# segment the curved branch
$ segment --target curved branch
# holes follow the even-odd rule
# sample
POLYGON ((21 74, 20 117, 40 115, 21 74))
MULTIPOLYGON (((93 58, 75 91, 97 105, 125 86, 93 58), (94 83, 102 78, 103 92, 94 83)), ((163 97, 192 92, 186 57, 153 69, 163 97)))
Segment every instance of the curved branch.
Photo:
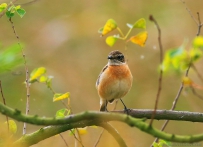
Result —
POLYGON ((14 141, 14 146, 19 146, 28 147, 41 141, 53 136, 71 129, 76 128, 88 126, 92 125, 92 123, 91 122, 87 122, 85 123, 73 123, 64 125, 52 126, 48 126, 40 129, 35 132, 28 134, 27 134, 23 136, 15 142, 14 141))
POLYGON ((112 127, 109 123, 100 123, 102 124, 97 124, 107 130, 116 140, 120 146, 121 147, 127 147, 126 143, 124 141, 119 134, 116 129, 112 127))
MULTIPOLYGON (((3 114, 7 115, 12 118, 16 119, 16 120, 25 122, 38 125, 58 125, 67 124, 71 125, 73 123, 79 123, 82 127, 84 121, 88 121, 90 120, 99 122, 116 121, 124 122, 125 123, 132 127, 136 127, 140 129, 141 131, 145 132, 154 136, 168 141, 179 142, 189 142, 189 143, 193 142, 197 142, 203 140, 203 134, 191 135, 177 135, 166 133, 154 128, 143 121, 143 119, 137 119, 125 114, 120 114, 104 112, 88 112, 88 111, 73 115, 71 115, 67 117, 62 119, 50 118, 46 118, 35 116, 26 115, 21 113, 20 111, 12 109, 0 103, 0 112, 3 114)), ((198 117, 202 117, 203 115, 202 113, 198 113, 196 114, 200 116, 198 117)), ((183 119, 184 116, 179 117, 183 119)), ((99 125, 96 123, 94 123, 94 125, 99 125)), ((192 112, 187 112, 190 113, 192 112)))
POLYGON ((79 123, 72 123, 67 125, 51 126, 46 127, 42 128, 39 130, 30 134, 27 134, 23 136, 15 142, 14 141, 14 146, 20 146, 27 147, 35 144, 41 141, 58 134, 74 128, 84 127, 93 125, 97 125, 102 127, 105 129, 113 136, 120 146, 121 147, 127 147, 127 146, 124 141, 115 129, 108 123, 100 123, 93 121, 85 121, 87 122, 79 123))

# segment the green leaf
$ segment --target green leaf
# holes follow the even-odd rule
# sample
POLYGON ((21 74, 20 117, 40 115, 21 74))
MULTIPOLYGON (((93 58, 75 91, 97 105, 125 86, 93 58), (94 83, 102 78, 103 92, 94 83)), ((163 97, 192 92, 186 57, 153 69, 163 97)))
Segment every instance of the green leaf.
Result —
POLYGON ((141 28, 146 29, 146 22, 144 18, 142 18, 140 19, 134 23, 133 28, 141 28))
POLYGON ((71 131, 69 133, 70 137, 71 136, 75 134, 75 129, 71 129, 71 131))
POLYGON ((70 110, 69 110, 65 108, 63 109, 61 109, 56 112, 56 118, 63 118, 70 114, 70 110))
POLYGON ((18 44, 15 44, 10 46, 5 49, 4 50, 1 46, 0 49, 1 49, 0 56, 0 73, 1 73, 12 70, 20 65, 24 64, 23 63, 22 55, 21 53, 21 49, 18 44))
POLYGON ((203 49, 203 37, 202 36, 198 36, 194 38, 196 39, 193 40, 193 47, 195 48, 199 48, 203 49))
POLYGON ((14 12, 8 11, 6 11, 6 15, 9 19, 10 18, 14 16, 14 12))
POLYGON ((188 54, 186 50, 185 50, 183 45, 178 48, 168 50, 165 54, 164 59, 162 65, 162 66, 163 71, 168 71, 166 70, 172 69, 178 71, 180 71, 186 68, 190 60, 188 56, 188 54))
POLYGON ((49 76, 46 82, 47 87, 50 88, 52 87, 52 82, 53 76, 49 76))
POLYGON ((98 32, 98 33, 102 34, 103 30, 103 27, 99 29, 98 32))
POLYGON ((65 99, 70 97, 70 93, 68 92, 64 94, 60 93, 58 93, 54 94, 53 102, 65 99))
POLYGON ((194 48, 192 49, 191 49, 189 53, 190 53, 190 56, 193 62, 195 62, 199 60, 203 55, 203 52, 198 48, 194 48))
POLYGON ((20 8, 16 10, 17 14, 22 18, 25 14, 27 12, 23 9, 20 8))
POLYGON ((159 147, 158 143, 154 142, 153 143, 153 147, 159 147))
POLYGON ((114 45, 118 38, 115 36, 108 36, 106 39, 106 44, 110 46, 111 47, 114 45))
POLYGON ((171 146, 171 142, 169 142, 161 139, 160 138, 159 143, 161 146, 166 145, 169 147, 171 146))

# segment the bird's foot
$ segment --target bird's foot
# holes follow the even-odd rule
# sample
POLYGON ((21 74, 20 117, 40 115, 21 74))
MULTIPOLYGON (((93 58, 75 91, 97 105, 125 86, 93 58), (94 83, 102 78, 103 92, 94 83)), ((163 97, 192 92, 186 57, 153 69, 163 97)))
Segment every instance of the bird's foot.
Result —
POLYGON ((128 109, 127 107, 124 107, 124 114, 125 112, 128 116, 129 114, 131 110, 132 109, 128 109))

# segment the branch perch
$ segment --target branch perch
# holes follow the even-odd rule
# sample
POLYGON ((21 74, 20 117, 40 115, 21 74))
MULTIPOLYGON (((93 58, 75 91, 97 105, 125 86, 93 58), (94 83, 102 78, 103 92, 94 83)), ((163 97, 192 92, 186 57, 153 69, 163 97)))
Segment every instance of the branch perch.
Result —
MULTIPOLYGON (((1 102, 0 105, 0 111, 1 113, 19 121, 26 122, 31 124, 40 125, 71 125, 75 123, 78 123, 78 127, 84 127, 84 122, 87 121, 92 121, 91 125, 98 125, 98 122, 119 121, 127 124, 132 127, 136 127, 140 129, 142 131, 152 135, 153 136, 169 141, 176 142, 180 142, 189 143, 201 141, 203 140, 203 134, 189 135, 177 135, 163 132, 155 128, 144 122, 145 119, 137 119, 125 114, 109 113, 110 112, 87 111, 80 113, 68 116, 69 117, 59 119, 55 118, 49 118, 27 115, 23 114, 18 110, 7 107, 9 106, 4 106, 1 102)), ((189 119, 188 115, 190 115, 198 117, 201 119, 203 118, 203 113, 187 112, 182 111, 182 112, 175 111, 175 113, 179 113, 179 120, 184 120, 189 119)), ((163 110, 163 113, 170 112, 163 118, 162 119, 170 118, 174 111, 169 111, 163 110)), ((198 122, 202 122, 203 120, 199 120, 198 122)), ((151 115, 153 111, 154 110, 151 110, 151 115)), ((158 116, 156 113, 155 118, 158 116)), ((194 121, 192 120, 190 119, 190 121, 194 121)), ((73 127, 71 128, 75 128, 77 127, 73 127)))

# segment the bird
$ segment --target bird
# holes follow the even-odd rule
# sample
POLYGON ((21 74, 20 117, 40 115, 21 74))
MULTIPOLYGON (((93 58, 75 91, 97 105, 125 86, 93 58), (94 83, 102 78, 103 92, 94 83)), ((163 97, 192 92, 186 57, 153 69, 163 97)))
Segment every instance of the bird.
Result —
POLYGON ((108 54, 108 62, 106 66, 104 66, 104 67, 100 73, 96 82, 96 88, 98 92, 98 94, 100 98, 100 111, 108 111, 107 109, 107 105, 108 103, 112 103, 115 99, 120 99, 124 106, 124 110, 128 110, 121 98, 122 98, 128 93, 132 86, 133 78, 133 77, 126 61, 124 56, 120 51, 116 50, 112 51, 108 54))

